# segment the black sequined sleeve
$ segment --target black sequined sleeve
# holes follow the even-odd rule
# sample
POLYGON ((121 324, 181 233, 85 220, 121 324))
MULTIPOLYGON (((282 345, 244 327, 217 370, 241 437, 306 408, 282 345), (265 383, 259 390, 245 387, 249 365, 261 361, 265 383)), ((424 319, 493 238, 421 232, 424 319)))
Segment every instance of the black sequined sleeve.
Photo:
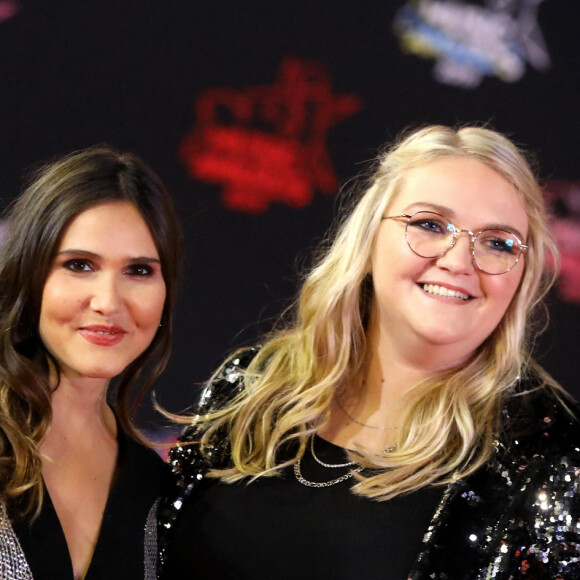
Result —
MULTIPOLYGON (((551 441, 545 449, 531 455, 520 457, 511 466, 513 483, 510 500, 512 512, 504 521, 505 526, 490 566, 498 578, 580 580, 580 448, 573 446, 553 446, 551 441)), ((570 422, 571 433, 578 434, 578 426, 570 422)), ((543 435, 547 439, 556 434, 547 429, 543 435)), ((508 476, 505 468, 501 475, 508 476)))
POLYGON ((176 445, 170 451, 168 460, 173 476, 173 483, 162 499, 158 511, 158 526, 157 531, 159 550, 158 567, 160 571, 165 563, 167 545, 170 540, 172 529, 185 499, 192 494, 207 472, 214 467, 221 465, 227 460, 229 446, 226 437, 216 437, 209 445, 205 445, 202 453, 198 443, 203 433, 203 427, 196 425, 196 417, 210 413, 224 407, 244 389, 243 378, 245 370, 258 352, 258 348, 249 348, 227 360, 217 374, 214 380, 206 385, 201 394, 191 426, 185 428, 176 445))
POLYGON ((506 410, 506 428, 497 444, 497 452, 487 465, 465 479, 459 480, 449 486, 425 536, 423 548, 409 577, 413 580, 480 580, 491 578, 498 580, 580 580, 580 430, 577 406, 570 405, 574 413, 570 414, 549 389, 539 389, 513 398, 506 410))

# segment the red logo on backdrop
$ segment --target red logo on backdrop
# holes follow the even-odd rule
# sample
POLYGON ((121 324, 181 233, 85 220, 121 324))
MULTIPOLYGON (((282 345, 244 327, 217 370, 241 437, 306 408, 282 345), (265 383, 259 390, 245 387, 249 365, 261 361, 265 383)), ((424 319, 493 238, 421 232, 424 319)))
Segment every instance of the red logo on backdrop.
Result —
POLYGON ((328 69, 321 63, 288 58, 282 62, 278 76, 273 84, 238 90, 227 88, 210 89, 200 95, 196 103, 197 126, 186 136, 180 147, 180 155, 192 177, 223 186, 222 202, 230 209, 246 212, 261 213, 267 210, 271 202, 282 202, 298 209, 311 203, 315 190, 325 194, 334 194, 337 188, 337 180, 326 144, 328 129, 361 109, 362 100, 354 95, 337 95, 332 93, 331 78, 328 69))
POLYGON ((555 180, 548 183, 545 188, 546 197, 552 208, 555 217, 551 223, 552 231, 561 254, 561 270, 558 281, 558 292, 561 299, 567 302, 580 303, 580 180, 575 181, 555 180))

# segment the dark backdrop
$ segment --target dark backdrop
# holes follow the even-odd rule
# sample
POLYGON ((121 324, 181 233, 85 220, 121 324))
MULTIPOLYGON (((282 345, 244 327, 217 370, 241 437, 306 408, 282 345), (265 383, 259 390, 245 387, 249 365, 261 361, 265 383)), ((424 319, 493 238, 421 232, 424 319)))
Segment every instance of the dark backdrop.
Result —
MULTIPOLYGON (((174 358, 157 389, 160 403, 174 411, 191 404, 195 389, 233 347, 255 340, 291 300, 312 249, 323 239, 340 205, 339 187, 346 187, 378 150, 407 126, 435 123, 487 122, 536 153, 557 218, 555 226, 566 260, 560 287, 551 298, 552 324, 537 348, 546 366, 573 393, 580 396, 576 378, 580 364, 577 340, 580 317, 580 238, 576 213, 580 210, 580 115, 578 111, 580 2, 560 0, 423 1, 221 0, 100 0, 96 3, 73 0, 0 0, 0 180, 3 207, 22 189, 22 177, 36 163, 70 151, 103 142, 138 153, 158 171, 174 194, 184 226, 187 250, 179 299, 174 358)), ((146 409, 141 421, 158 421, 146 409)))

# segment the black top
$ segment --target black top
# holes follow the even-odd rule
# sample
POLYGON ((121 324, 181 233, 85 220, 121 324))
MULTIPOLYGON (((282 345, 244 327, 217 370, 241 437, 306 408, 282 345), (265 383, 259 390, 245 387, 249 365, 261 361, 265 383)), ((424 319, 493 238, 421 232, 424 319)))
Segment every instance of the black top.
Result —
MULTIPOLYGON (((447 487, 429 525, 425 527, 423 541, 408 576, 412 580, 554 580, 580 580, 580 421, 580 408, 532 372, 519 380, 505 397, 501 411, 501 427, 496 434, 495 449, 486 464, 465 478, 454 479, 447 487)), ((192 558, 188 570, 180 551, 194 547, 183 535, 194 517, 200 517, 198 526, 207 525, 201 511, 188 507, 190 502, 209 497, 207 483, 209 469, 228 467, 231 463, 227 433, 222 429, 212 434, 202 448, 199 444, 204 427, 194 423, 186 430, 170 453, 170 464, 175 478, 159 508, 158 535, 161 565, 170 572, 180 569, 170 559, 181 558, 182 578, 195 578, 199 563, 192 558), (172 545, 174 532, 179 532, 179 546, 172 545)), ((326 533, 325 522, 317 519, 318 527, 310 534, 311 520, 298 530, 302 536, 287 533, 288 521, 296 513, 309 511, 290 503, 278 507, 286 513, 271 516, 270 534, 264 541, 263 525, 254 526, 253 521, 259 512, 251 508, 245 513, 246 523, 239 522, 234 540, 256 555, 256 562, 276 560, 279 553, 286 563, 293 548, 294 559, 303 558, 305 553, 321 554, 320 545, 324 538, 316 533, 322 529, 326 533), (260 536, 253 538, 249 534, 259 532, 260 536), (302 539, 305 530, 309 534, 306 540, 302 539)), ((203 390, 198 408, 199 415, 220 409, 244 390, 244 372, 257 350, 249 349, 228 360, 212 382, 203 390)), ((343 522, 343 535, 351 532, 340 514, 353 509, 347 495, 326 504, 333 522, 343 522)), ((363 571, 367 554, 351 557, 361 564, 353 577, 391 578, 392 567, 377 575, 363 571)), ((312 500, 307 507, 315 511, 324 492, 339 493, 333 488, 301 491, 312 500)), ((233 547, 212 545, 213 554, 227 554, 233 547)), ((225 517, 218 529, 232 541, 225 517)), ((315 479, 306 462, 303 471, 306 479, 315 479)), ((387 524, 406 527, 395 515, 387 524)), ((395 529, 387 541, 393 550, 395 529)), ((402 513, 413 516, 414 504, 402 513)), ((362 533, 360 523, 353 528, 357 534, 362 533)), ((246 495, 239 491, 240 501, 246 501, 246 495)), ((325 571, 319 578, 333 577, 325 571)), ((381 542, 374 556, 383 549, 381 542)), ((293 482, 289 474, 284 482, 293 482)), ((236 510, 245 508, 237 502, 236 510)), ((199 565, 208 566, 201 558, 199 565)))
MULTIPOLYGON (((324 488, 306 487, 297 480, 290 468, 282 478, 262 478, 250 484, 242 483, 230 485, 206 479, 183 506, 168 552, 164 579, 205 578, 267 580, 298 579, 302 580, 375 578, 406 579, 420 549, 422 539, 442 494, 442 488, 427 488, 415 493, 382 502, 354 495, 351 491, 352 479, 324 488)), ((332 480, 348 472, 350 468, 328 468, 315 463, 309 450, 301 462, 301 471, 306 480, 322 482, 332 480)), ((314 443, 315 455, 325 463, 343 463, 347 461, 345 450, 316 436, 314 443)))
MULTIPOLYGON (((139 445, 119 430, 119 454, 115 476, 106 505, 101 529, 86 580, 144 580, 144 531, 148 514, 159 495, 166 468, 156 452, 139 445)), ((64 533, 46 488, 40 516, 31 522, 13 518, 12 525, 21 545, 35 580, 73 580, 73 570, 64 533)))

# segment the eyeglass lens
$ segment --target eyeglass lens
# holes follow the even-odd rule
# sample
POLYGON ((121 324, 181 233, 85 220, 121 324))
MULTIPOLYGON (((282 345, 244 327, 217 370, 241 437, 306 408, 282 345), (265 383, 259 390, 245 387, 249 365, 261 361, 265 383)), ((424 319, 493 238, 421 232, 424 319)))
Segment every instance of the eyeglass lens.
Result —
MULTIPOLYGON (((445 217, 433 212, 424 211, 417 213, 407 220, 406 235, 407 242, 413 252, 422 257, 432 258, 442 255, 453 245, 456 234, 456 230, 453 224, 445 217)), ((520 243, 514 234, 501 230, 484 230, 478 234, 472 246, 473 254, 476 264, 481 270, 491 274, 499 274, 509 271, 518 261, 521 251, 520 243)))

